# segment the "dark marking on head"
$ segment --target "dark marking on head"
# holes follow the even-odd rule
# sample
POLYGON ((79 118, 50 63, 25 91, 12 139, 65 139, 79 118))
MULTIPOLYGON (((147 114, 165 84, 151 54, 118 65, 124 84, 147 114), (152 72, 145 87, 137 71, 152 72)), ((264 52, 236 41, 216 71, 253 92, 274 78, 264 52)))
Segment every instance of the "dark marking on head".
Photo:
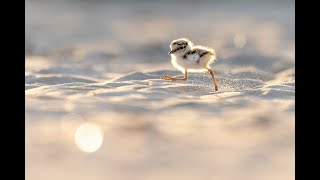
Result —
POLYGON ((176 42, 172 42, 171 45, 176 45, 183 46, 187 46, 188 44, 188 42, 186 41, 174 41, 176 42))
POLYGON ((172 54, 178 51, 179 50, 185 49, 187 46, 185 45, 186 46, 181 46, 169 52, 169 54, 172 54))

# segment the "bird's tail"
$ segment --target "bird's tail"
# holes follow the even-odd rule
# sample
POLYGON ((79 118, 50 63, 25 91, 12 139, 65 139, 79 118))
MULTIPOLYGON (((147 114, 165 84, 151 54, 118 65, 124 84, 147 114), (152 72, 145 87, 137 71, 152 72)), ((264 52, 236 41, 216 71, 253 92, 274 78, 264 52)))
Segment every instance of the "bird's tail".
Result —
POLYGON ((207 48, 208 51, 212 56, 208 63, 208 65, 210 65, 214 63, 217 59, 217 53, 211 48, 207 48))
POLYGON ((211 48, 207 48, 208 52, 213 56, 214 56, 215 59, 217 56, 216 52, 211 48))

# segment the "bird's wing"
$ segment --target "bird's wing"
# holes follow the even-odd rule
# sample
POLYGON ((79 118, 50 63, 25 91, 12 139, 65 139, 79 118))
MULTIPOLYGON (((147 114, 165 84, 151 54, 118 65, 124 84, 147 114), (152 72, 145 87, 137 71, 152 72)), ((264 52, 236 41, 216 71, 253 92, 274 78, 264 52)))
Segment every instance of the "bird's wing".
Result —
POLYGON ((198 52, 194 52, 196 53, 188 54, 187 56, 187 60, 193 62, 197 62, 199 60, 200 56, 198 52))
POLYGON ((198 51, 207 52, 213 56, 217 56, 216 52, 211 48, 209 47, 197 45, 198 46, 194 46, 194 49, 197 49, 198 51))

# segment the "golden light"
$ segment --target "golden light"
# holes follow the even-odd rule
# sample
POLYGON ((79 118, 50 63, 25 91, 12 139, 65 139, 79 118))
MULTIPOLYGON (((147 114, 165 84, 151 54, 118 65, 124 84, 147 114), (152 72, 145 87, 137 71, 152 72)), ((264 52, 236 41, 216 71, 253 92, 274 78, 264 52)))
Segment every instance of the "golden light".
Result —
POLYGON ((77 129, 74 136, 75 138, 75 142, 79 149, 85 152, 90 153, 94 152, 98 150, 102 144, 103 140, 103 133, 101 129, 96 125, 92 123, 85 123, 81 125, 77 128, 77 129))

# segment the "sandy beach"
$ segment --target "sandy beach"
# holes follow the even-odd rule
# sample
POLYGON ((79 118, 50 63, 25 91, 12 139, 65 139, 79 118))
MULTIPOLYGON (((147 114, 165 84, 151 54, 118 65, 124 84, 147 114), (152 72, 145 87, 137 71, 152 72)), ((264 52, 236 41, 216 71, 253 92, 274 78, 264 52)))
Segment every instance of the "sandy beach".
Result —
POLYGON ((233 1, 227 2, 217 2, 205 1, 197 4, 176 2, 107 2, 98 2, 71 1, 26 1, 25 100, 26 132, 25 136, 26 180, 88 180, 125 179, 140 180, 176 179, 193 180, 199 179, 228 180, 242 179, 251 180, 293 180, 295 168, 295 42, 294 2, 286 1, 263 3, 263 1, 238 3, 233 1), (210 73, 191 73, 187 81, 173 82, 160 79, 163 74, 182 78, 183 74, 172 66, 168 54, 170 41, 181 37, 189 37, 194 43, 211 47, 216 50, 218 57, 212 68, 216 74, 219 91, 214 93, 210 73), (79 129, 89 122, 100 130, 85 141, 79 129), (89 148, 94 152, 86 152, 85 147, 89 148), (99 142, 94 140, 100 138, 99 142))

